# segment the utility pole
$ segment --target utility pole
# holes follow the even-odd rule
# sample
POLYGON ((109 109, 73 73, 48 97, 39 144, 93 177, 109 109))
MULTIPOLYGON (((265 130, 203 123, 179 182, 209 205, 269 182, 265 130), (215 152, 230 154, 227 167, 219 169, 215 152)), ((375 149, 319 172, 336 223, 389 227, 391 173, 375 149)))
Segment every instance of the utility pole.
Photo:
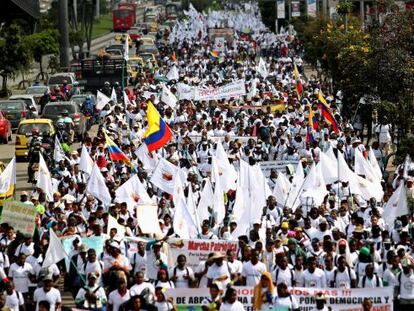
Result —
POLYGON ((70 47, 69 42, 68 19, 68 0, 59 0, 59 21, 60 45, 60 67, 66 68, 69 67, 69 49, 70 47))
POLYGON ((100 0, 94 0, 96 1, 95 10, 95 20, 99 20, 100 18, 100 0))

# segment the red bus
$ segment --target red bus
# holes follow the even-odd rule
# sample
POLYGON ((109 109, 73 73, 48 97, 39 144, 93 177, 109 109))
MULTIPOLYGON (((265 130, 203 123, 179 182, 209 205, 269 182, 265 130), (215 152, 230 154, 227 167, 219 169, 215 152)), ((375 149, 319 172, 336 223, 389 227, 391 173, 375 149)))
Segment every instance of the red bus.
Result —
POLYGON ((118 5, 118 9, 130 9, 134 11, 134 26, 136 22, 136 13, 137 5, 133 3, 123 2, 124 3, 119 3, 118 5))
POLYGON ((132 27, 135 23, 135 11, 128 8, 119 8, 113 10, 113 30, 116 31, 126 31, 132 27))

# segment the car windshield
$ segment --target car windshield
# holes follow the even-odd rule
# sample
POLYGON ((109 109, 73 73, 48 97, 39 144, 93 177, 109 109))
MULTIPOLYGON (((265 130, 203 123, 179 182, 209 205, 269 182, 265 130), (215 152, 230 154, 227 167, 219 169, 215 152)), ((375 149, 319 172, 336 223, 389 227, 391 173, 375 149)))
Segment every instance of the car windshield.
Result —
POLYGON ((31 87, 26 90, 26 94, 30 95, 37 94, 43 94, 47 91, 47 87, 42 86, 40 87, 31 87))
POLYGON ((23 103, 20 101, 9 101, 7 102, 0 102, 0 110, 10 111, 11 110, 22 110, 23 108, 23 103))
POLYGON ((24 124, 20 124, 19 128, 18 129, 17 134, 24 135, 26 135, 31 134, 31 133, 34 128, 38 128, 41 134, 42 133, 47 131, 51 132, 51 128, 49 124, 47 123, 26 123, 24 124))
POLYGON ((86 98, 87 97, 83 97, 84 96, 80 97, 72 97, 71 100, 72 101, 79 105, 80 106, 82 105, 86 98))
POLYGON ((75 113, 75 106, 73 105, 61 105, 57 104, 59 105, 46 105, 44 109, 44 114, 47 116, 57 116, 61 114, 63 110, 68 110, 69 114, 75 113))
POLYGON ((70 83, 70 79, 66 76, 54 76, 49 79, 49 85, 64 84, 62 83, 66 80, 69 84, 70 83))

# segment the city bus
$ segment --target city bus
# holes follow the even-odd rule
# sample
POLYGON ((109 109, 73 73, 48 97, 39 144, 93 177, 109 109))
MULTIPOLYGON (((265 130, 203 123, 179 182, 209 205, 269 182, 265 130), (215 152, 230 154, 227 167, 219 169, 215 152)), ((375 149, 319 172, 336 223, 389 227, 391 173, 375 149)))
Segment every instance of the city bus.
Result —
POLYGON ((130 8, 124 7, 122 8, 118 8, 113 10, 113 30, 116 31, 126 31, 128 30, 135 25, 135 10, 130 8))

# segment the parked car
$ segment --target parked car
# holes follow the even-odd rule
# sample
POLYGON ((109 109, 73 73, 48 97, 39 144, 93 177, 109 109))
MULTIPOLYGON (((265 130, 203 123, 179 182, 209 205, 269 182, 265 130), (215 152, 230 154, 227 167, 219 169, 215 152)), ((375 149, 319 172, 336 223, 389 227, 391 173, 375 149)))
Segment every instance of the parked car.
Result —
POLYGON ((49 132, 52 137, 55 135, 55 129, 53 125, 53 121, 49 119, 30 119, 26 120, 22 120, 19 125, 16 133, 15 148, 15 155, 17 161, 24 159, 28 156, 29 148, 28 144, 29 138, 32 134, 32 130, 35 128, 39 129, 40 133, 49 132))
POLYGON ((83 138, 87 130, 86 121, 86 116, 81 112, 81 108, 76 102, 71 101, 67 102, 51 102, 45 105, 43 110, 42 117, 53 121, 54 125, 56 125, 56 123, 61 116, 62 110, 67 110, 75 125, 75 129, 74 127, 76 137, 80 140, 83 138))
POLYGON ((6 144, 11 140, 12 132, 12 127, 10 122, 0 110, 0 143, 2 143, 6 144))
POLYGON ((0 103, 0 111, 2 111, 5 117, 6 118, 10 121, 12 129, 16 129, 22 119, 31 118, 32 116, 31 112, 28 108, 27 103, 26 105, 25 101, 18 99, 14 99, 16 100, 1 100, 0 103))

